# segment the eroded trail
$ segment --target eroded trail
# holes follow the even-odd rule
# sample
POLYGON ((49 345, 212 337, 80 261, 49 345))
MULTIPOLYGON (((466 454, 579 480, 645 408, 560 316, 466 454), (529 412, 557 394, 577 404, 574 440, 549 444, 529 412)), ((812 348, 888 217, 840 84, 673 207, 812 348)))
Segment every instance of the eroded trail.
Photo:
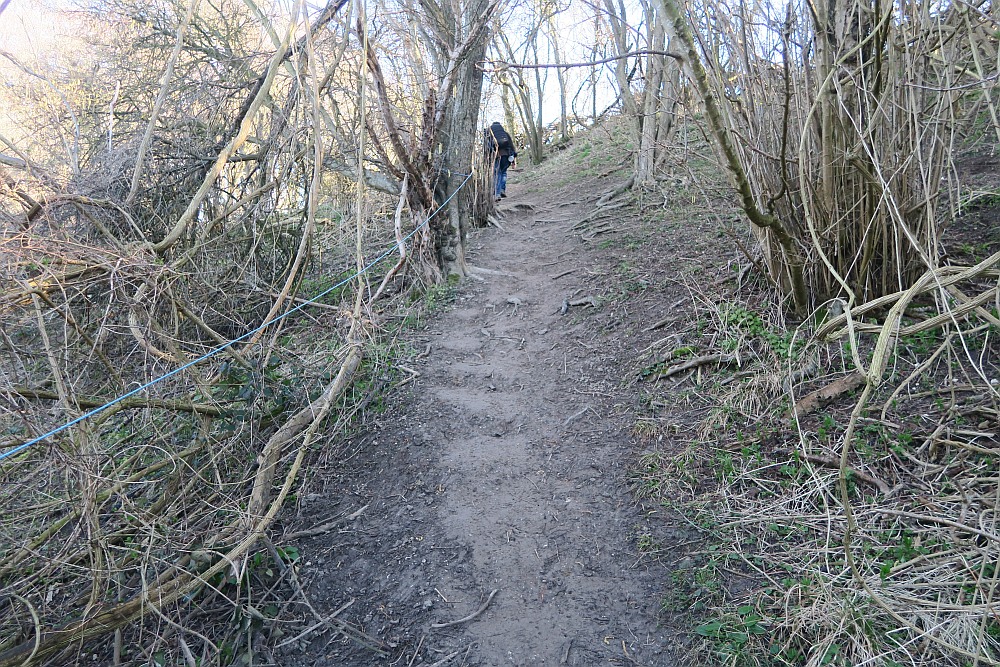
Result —
POLYGON ((310 594, 322 612, 357 600, 338 617, 386 644, 381 657, 340 636, 316 636, 289 647, 299 665, 433 664, 464 665, 580 665, 621 664, 672 665, 671 640, 657 624, 658 594, 665 586, 663 571, 651 571, 637 551, 635 529, 642 519, 628 492, 625 469, 634 453, 616 404, 625 360, 614 357, 599 313, 599 294, 587 293, 588 251, 566 229, 591 207, 583 203, 558 206, 526 193, 524 186, 503 207, 503 228, 478 233, 470 257, 481 279, 461 285, 456 301, 413 341, 414 348, 427 351, 400 409, 375 427, 349 469, 340 471, 306 511, 321 516, 369 506, 347 529, 304 546, 317 556, 305 566, 310 594))

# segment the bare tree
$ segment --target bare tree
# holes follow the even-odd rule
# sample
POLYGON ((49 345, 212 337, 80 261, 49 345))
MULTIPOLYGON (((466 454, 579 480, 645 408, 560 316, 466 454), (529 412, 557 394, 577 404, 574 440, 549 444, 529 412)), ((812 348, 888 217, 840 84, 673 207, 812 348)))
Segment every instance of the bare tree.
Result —
POLYGON ((673 129, 679 90, 679 66, 675 57, 669 55, 667 35, 661 13, 655 6, 644 0, 640 4, 642 14, 637 29, 630 24, 624 0, 604 0, 604 9, 618 57, 614 66, 615 77, 619 90, 623 114, 630 122, 636 147, 633 177, 635 185, 639 186, 654 181, 656 167, 662 160, 673 129), (643 55, 628 56, 638 51, 643 55))
MULTIPOLYGON (((232 586, 252 586, 253 572, 232 570, 252 558, 289 493, 327 416, 334 415, 363 358, 362 331, 377 314, 360 317, 368 289, 363 275, 340 285, 327 276, 364 262, 369 234, 401 233, 407 203, 420 241, 407 255, 429 280, 464 272, 464 233, 475 218, 469 176, 479 137, 478 116, 486 24, 497 5, 490 2, 400 4, 394 8, 410 20, 375 26, 356 4, 335 0, 306 14, 302 3, 289 16, 249 1, 217 3, 109 0, 87 19, 99 68, 78 98, 60 99, 57 75, 18 60, 19 72, 50 94, 52 112, 15 140, 2 137, 0 260, 11 279, 0 287, 0 399, 6 407, 0 415, 0 498, 7 518, 0 527, 0 589, 7 595, 0 616, 0 665, 66 664, 80 643, 125 628, 108 647, 119 661, 129 642, 127 632, 151 613, 175 625, 208 620, 197 602, 223 603, 232 586), (303 290, 317 292, 343 298, 328 329, 322 362, 279 363, 286 353, 280 332, 303 290), (399 44, 412 56, 385 66, 385 48, 399 44), (61 581, 58 595, 46 582, 61 581)), ((211 625, 212 637, 239 650, 241 630, 211 625)), ((154 632, 142 640, 158 651, 164 641, 154 632)))
MULTIPOLYGON (((388 81, 377 46, 369 43, 367 49, 367 61, 374 85, 380 120, 386 134, 387 147, 380 151, 385 165, 397 178, 408 177, 409 185, 407 196, 411 211, 418 221, 426 219, 439 204, 456 192, 466 174, 471 172, 473 151, 479 140, 478 111, 482 88, 482 71, 476 66, 484 57, 487 40, 486 28, 496 9, 499 0, 470 0, 459 4, 425 1, 418 6, 406 5, 406 12, 417 27, 426 70, 418 76, 438 82, 426 88, 423 100, 410 100, 421 110, 419 123, 405 123, 402 99, 390 100, 388 81)), ((454 214, 433 220, 424 250, 430 258, 428 277, 433 281, 448 275, 464 275, 466 271, 464 252, 465 226, 471 221, 473 197, 461 193, 454 214)))
MULTIPOLYGON (((516 110, 527 141, 530 160, 535 164, 540 163, 544 156, 545 132, 543 120, 543 101, 548 79, 548 70, 536 67, 503 69, 497 72, 498 80, 503 87, 501 94, 505 105, 516 110)), ((542 62, 539 40, 543 33, 542 29, 547 20, 546 5, 543 3, 532 7, 523 41, 515 47, 507 30, 494 26, 495 37, 491 44, 498 56, 496 60, 504 62, 537 65, 542 62)))
POLYGON ((923 272, 937 267, 938 208, 953 141, 960 126, 962 103, 970 89, 963 84, 983 81, 974 75, 975 14, 956 7, 927 17, 917 6, 834 4, 813 12, 791 5, 784 17, 770 17, 765 29, 743 8, 733 14, 713 12, 717 26, 706 40, 685 31, 694 23, 670 0, 664 3, 679 37, 689 45, 689 65, 707 108, 714 134, 737 183, 747 215, 773 246, 772 276, 794 295, 799 313, 808 308, 807 290, 817 301, 836 295, 865 300, 903 289, 923 272), (914 43, 926 49, 945 49, 947 63, 967 63, 965 69, 915 56, 914 43), (812 260, 805 266, 800 245, 812 246, 812 260), (941 37, 940 26, 947 26, 952 38, 941 37))

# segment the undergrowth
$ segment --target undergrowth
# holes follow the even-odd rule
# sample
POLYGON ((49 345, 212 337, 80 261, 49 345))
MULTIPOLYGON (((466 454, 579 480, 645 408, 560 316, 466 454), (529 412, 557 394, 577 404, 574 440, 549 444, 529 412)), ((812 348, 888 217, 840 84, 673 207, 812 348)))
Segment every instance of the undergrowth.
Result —
MULTIPOLYGON (((673 436, 641 427, 637 435, 667 436, 661 451, 646 454, 634 473, 638 493, 684 513, 705 537, 701 549, 678 562, 663 607, 672 613, 684 610, 701 664, 748 665, 989 665, 1000 659, 1000 626, 992 611, 1000 580, 1000 541, 993 523, 1000 503, 1000 448, 996 448, 998 414, 996 340, 1000 327, 975 315, 897 338, 889 357, 884 382, 859 405, 863 383, 836 384, 855 373, 855 359, 868 369, 875 351, 873 337, 857 337, 855 350, 840 337, 825 343, 811 335, 821 323, 809 322, 796 330, 784 328, 781 318, 736 299, 705 298, 688 328, 698 331, 697 355, 717 352, 726 363, 694 381, 708 410, 698 427, 673 436), (832 395, 812 393, 833 387, 832 395)), ((690 342, 658 356, 667 366, 692 355, 690 342)), ((903 325, 927 320, 917 309, 903 325)), ((652 425, 662 418, 644 417, 652 425)))

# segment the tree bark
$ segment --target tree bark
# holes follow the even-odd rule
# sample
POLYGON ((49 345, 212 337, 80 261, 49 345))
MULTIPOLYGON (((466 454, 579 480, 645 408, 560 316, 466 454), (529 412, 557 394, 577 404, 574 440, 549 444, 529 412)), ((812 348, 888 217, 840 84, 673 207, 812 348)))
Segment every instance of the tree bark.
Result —
POLYGON ((455 194, 456 190, 461 189, 450 203, 447 212, 447 217, 432 226, 438 263, 444 275, 464 277, 466 273, 464 249, 469 225, 481 226, 486 224, 486 219, 475 219, 475 193, 471 187, 462 187, 471 173, 473 153, 478 149, 481 138, 479 112, 483 82, 483 71, 476 65, 485 57, 486 39, 481 39, 470 51, 468 58, 459 67, 456 78, 456 88, 443 134, 442 157, 444 187, 442 193, 446 198, 455 194))
POLYGON ((809 296, 803 273, 804 259, 797 242, 793 235, 780 220, 763 212, 757 205, 749 180, 737 153, 728 127, 724 121, 715 96, 710 86, 707 73, 698 53, 693 35, 682 9, 676 0, 658 0, 671 23, 676 37, 682 44, 693 80, 703 100, 712 133, 740 196, 742 208, 753 225, 772 234, 782 249, 789 276, 795 313, 804 318, 809 306, 809 296))

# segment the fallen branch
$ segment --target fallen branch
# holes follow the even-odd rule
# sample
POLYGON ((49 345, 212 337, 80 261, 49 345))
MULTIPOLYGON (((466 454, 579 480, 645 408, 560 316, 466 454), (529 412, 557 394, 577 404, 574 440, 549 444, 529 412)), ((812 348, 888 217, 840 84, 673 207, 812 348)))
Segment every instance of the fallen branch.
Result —
POLYGON ((259 464, 247 509, 249 516, 260 516, 269 499, 276 466, 283 447, 307 428, 320 422, 350 385, 351 380, 361 361, 363 354, 359 345, 352 344, 338 374, 319 397, 289 419, 272 435, 264 446, 258 458, 259 464))
POLYGON ((599 308, 599 302, 592 295, 578 299, 570 300, 564 300, 560 312, 562 314, 566 314, 571 306, 582 306, 589 305, 595 308, 599 308))
POLYGON ((430 626, 433 629, 440 629, 464 623, 473 620, 483 613, 489 605, 493 598, 498 593, 498 589, 493 589, 485 601, 479 609, 472 614, 463 618, 454 621, 442 623, 435 623, 430 626))
POLYGON ((576 413, 567 418, 564 422, 563 426, 564 428, 569 425, 573 421, 581 417, 592 408, 588 405, 576 413))
MULTIPOLYGON (((195 573, 183 569, 192 562, 190 558, 184 559, 165 571, 130 600, 110 607, 104 607, 82 620, 73 622, 59 629, 42 632, 34 639, 11 647, 0 653, 0 667, 28 667, 39 663, 59 652, 67 646, 101 636, 141 618, 151 611, 167 607, 202 586, 206 580, 231 567, 253 547, 271 524, 292 487, 306 453, 307 447, 301 447, 285 479, 285 483, 266 513, 253 527, 244 538, 225 554, 206 551, 201 552, 213 559, 205 571, 195 573)), ((232 530, 218 536, 218 541, 222 542, 233 537, 232 530)))
POLYGON ((334 612, 293 637, 276 645, 275 648, 280 648, 293 643, 307 636, 316 630, 329 624, 342 612, 354 604, 355 599, 352 599, 343 605, 334 612))
MULTIPOLYGON (((187 412, 212 416, 220 416, 225 413, 221 408, 214 406, 182 401, 158 399, 148 399, 133 397, 118 402, 115 406, 121 409, 144 409, 148 408, 187 412)), ((60 400, 59 395, 55 392, 18 386, 13 386, 12 390, 18 395, 27 398, 38 400, 60 400)), ((71 396, 68 400, 81 408, 91 408, 102 407, 108 403, 108 399, 90 396, 71 396)))
POLYGON ((468 264, 467 269, 468 274, 483 274, 507 277, 516 277, 514 274, 507 272, 469 265, 468 264))
POLYGON ((430 665, 429 667, 441 667, 459 655, 463 651, 460 649, 455 651, 454 651, 443 658, 430 665))
MULTIPOLYGON (((852 477, 876 487, 885 495, 889 495, 891 491, 890 487, 886 483, 879 479, 855 468, 848 466, 845 469, 852 477)), ((841 466, 840 460, 813 454, 806 454, 796 451, 794 454, 810 462, 835 470, 839 470, 841 466)), ((776 453, 792 456, 794 451, 787 449, 780 449, 776 453)))
POLYGON ((559 664, 562 665, 568 663, 569 656, 573 645, 573 638, 570 638, 567 643, 561 659, 559 664))
POLYGON ((800 417, 806 416, 816 410, 823 404, 845 393, 856 389, 865 384, 865 376, 861 373, 855 372, 847 376, 840 378, 805 396, 794 405, 793 412, 800 417))
POLYGON ((325 534, 342 525, 358 518, 370 506, 366 504, 354 512, 348 515, 339 517, 317 527, 294 532, 283 537, 283 540, 287 541, 325 534))
POLYGON ((653 379, 654 382, 659 380, 666 379, 679 373, 706 365, 713 364, 719 364, 719 365, 731 363, 737 359, 735 355, 713 354, 695 358, 658 374, 653 379))

